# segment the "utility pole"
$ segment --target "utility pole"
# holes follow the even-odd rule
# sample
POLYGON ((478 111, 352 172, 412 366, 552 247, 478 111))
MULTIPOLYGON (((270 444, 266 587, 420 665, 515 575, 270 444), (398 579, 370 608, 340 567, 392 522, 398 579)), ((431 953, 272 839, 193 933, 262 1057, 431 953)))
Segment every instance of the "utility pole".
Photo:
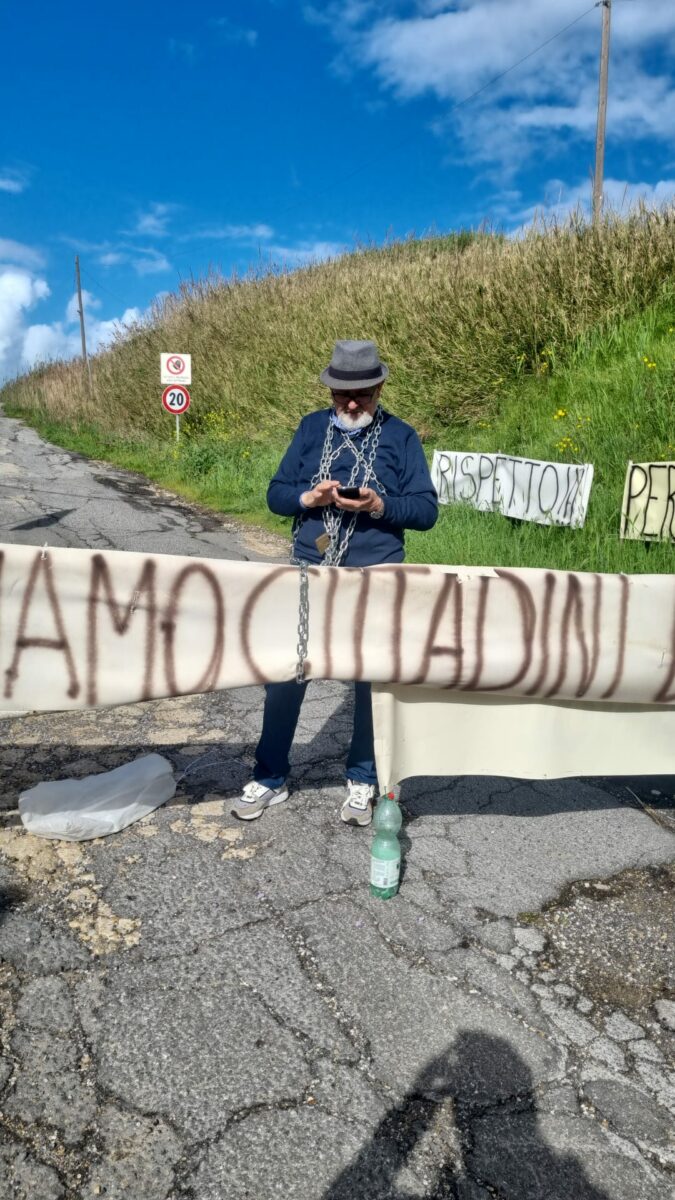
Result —
POLYGON ((605 141, 607 102, 611 11, 611 0, 599 0, 602 11, 602 34, 599 85, 598 110, 596 134, 596 148, 592 211, 594 224, 598 224, 602 218, 603 198, 605 141))
POLYGON ((79 256, 75 256, 75 263, 76 282, 78 301, 78 311, 80 322, 82 353, 83 362, 87 371, 88 379, 89 395, 91 399, 93 392, 91 370, 87 352, 85 328, 80 273, 79 256))

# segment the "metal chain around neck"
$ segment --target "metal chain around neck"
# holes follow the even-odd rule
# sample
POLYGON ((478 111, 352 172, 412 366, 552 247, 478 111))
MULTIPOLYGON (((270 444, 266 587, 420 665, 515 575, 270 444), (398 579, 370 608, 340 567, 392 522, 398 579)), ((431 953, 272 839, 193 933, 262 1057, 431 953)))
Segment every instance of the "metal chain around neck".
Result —
POLYGON ((333 465, 348 448, 355 459, 347 486, 355 486, 360 465, 364 471, 364 477, 360 486, 364 486, 372 479, 381 488, 374 471, 374 461, 383 421, 383 410, 378 406, 372 422, 362 439, 341 429, 329 419, 318 470, 310 482, 310 488, 314 488, 319 482, 331 479, 333 465), (340 435, 337 447, 333 449, 333 429, 340 435))
MULTIPOLYGON (((383 424, 383 409, 378 405, 373 422, 358 445, 357 440, 335 426, 329 419, 318 470, 312 479, 309 487, 314 488, 318 483, 331 478, 333 465, 347 450, 353 455, 354 459, 347 486, 368 486, 373 483, 382 494, 387 495, 375 472, 374 464, 383 424), (333 432, 335 428, 340 436, 337 447, 333 449, 333 432)), ((330 541, 323 558, 323 564, 329 566, 340 566, 346 555, 350 540, 354 531, 359 513, 348 514, 346 510, 338 510, 328 505, 323 508, 323 524, 330 541)))

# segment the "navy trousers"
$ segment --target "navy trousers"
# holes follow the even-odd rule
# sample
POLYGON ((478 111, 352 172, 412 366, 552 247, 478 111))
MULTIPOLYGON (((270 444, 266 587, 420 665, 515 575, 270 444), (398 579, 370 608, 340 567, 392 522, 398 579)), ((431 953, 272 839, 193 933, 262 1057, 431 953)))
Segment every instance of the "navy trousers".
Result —
MULTIPOLYGON (((262 734, 256 750, 254 779, 268 787, 280 788, 286 780, 289 770, 289 755, 307 685, 294 681, 268 684, 266 688, 262 734)), ((377 784, 374 756, 372 709, 370 683, 356 682, 353 733, 346 764, 346 777, 360 783, 377 784)))

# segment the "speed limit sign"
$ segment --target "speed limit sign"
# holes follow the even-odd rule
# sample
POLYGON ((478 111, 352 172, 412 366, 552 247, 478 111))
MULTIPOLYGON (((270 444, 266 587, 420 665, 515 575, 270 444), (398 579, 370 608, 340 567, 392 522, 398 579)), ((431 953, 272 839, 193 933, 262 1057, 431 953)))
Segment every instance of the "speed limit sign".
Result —
POLYGON ((184 385, 174 384, 165 388, 162 394, 162 404, 166 411, 177 416, 187 411, 190 406, 190 395, 188 390, 184 385))

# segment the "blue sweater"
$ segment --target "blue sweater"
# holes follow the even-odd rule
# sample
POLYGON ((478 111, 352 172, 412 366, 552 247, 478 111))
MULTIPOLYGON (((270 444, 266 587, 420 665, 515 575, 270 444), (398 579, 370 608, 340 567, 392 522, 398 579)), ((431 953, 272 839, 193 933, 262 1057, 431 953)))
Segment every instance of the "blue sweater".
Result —
MULTIPOLYGON (((374 464, 375 473, 383 488, 384 514, 379 520, 364 513, 359 515, 342 565, 356 567, 404 561, 404 529, 427 530, 435 524, 438 513, 438 501, 420 441, 413 428, 395 416, 383 411, 383 421, 374 464)), ((297 528, 296 556, 311 563, 321 563, 322 557, 315 544, 315 539, 324 532, 322 507, 304 509, 300 502, 300 495, 309 490, 312 478, 318 470, 331 409, 313 412, 303 418, 268 488, 267 500, 270 510, 278 515, 294 517, 297 528)), ((356 459, 346 447, 331 469, 331 477, 346 485, 356 459)), ((343 436, 334 426, 332 448, 336 450, 343 436)), ((366 430, 355 435, 360 441, 366 430)), ((377 483, 368 484, 378 492, 377 483)))

